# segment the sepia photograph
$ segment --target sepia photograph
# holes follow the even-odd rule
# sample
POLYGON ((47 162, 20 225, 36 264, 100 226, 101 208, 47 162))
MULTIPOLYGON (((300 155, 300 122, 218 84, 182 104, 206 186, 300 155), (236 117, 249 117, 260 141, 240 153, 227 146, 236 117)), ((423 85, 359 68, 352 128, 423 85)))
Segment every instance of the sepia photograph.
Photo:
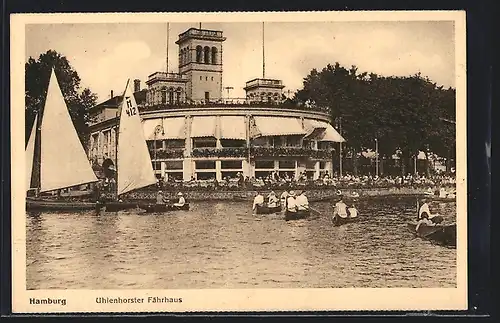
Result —
POLYGON ((172 14, 18 14, 11 17, 13 193, 13 309, 23 312, 121 311, 277 310, 460 309, 466 306, 467 213, 466 186, 465 16, 464 12, 356 12, 172 14))

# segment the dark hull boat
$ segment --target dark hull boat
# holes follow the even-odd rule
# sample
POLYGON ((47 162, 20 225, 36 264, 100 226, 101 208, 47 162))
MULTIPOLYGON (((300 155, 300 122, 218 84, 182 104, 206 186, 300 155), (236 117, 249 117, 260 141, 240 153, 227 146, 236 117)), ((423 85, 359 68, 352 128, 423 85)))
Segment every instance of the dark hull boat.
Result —
POLYGON ((279 206, 274 207, 262 206, 256 206, 256 214, 271 214, 281 212, 281 206, 277 205, 279 206))
POLYGON ((440 224, 433 226, 421 225, 418 230, 418 233, 416 230, 417 223, 408 223, 408 229, 417 236, 431 241, 440 244, 448 246, 456 246, 456 223, 445 225, 440 224))
POLYGON ((148 213, 158 213, 172 211, 181 210, 188 211, 190 207, 188 202, 182 206, 181 207, 169 204, 160 204, 150 203, 148 204, 141 204, 140 203, 139 208, 145 210, 147 214, 148 213))
POLYGON ((91 202, 59 200, 41 199, 26 197, 26 206, 27 210, 48 211, 71 211, 92 210, 96 209, 96 203, 91 202))
POLYGON ((285 219, 286 221, 295 220, 304 219, 310 216, 310 211, 302 211, 292 212, 286 211, 285 214, 285 219))
POLYGON ((343 225, 348 223, 357 222, 359 218, 357 217, 349 217, 343 218, 337 215, 332 218, 332 222, 334 226, 338 226, 343 225))
POLYGON ((106 212, 116 212, 124 210, 136 209, 138 207, 138 203, 130 202, 126 202, 111 201, 107 202, 102 202, 98 204, 97 209, 99 210, 103 210, 106 212))

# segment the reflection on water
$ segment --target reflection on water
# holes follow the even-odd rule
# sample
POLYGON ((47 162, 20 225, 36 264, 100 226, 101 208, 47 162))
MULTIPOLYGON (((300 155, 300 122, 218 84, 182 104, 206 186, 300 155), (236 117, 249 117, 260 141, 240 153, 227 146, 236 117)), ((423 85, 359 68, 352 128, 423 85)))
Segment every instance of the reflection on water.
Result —
MULTIPOLYGON (((323 215, 312 219, 286 222, 282 220, 267 218, 257 218, 251 214, 249 202, 201 202, 192 204, 192 210, 153 215, 130 211, 97 215, 93 212, 27 214, 27 289, 96 289, 141 288, 145 289, 204 288, 297 288, 302 287, 321 288, 344 287, 456 287, 456 250, 445 248, 415 237, 407 229, 406 223, 415 217, 415 198, 378 199, 360 200, 357 207, 360 212, 360 221, 333 228, 327 215, 330 210, 328 203, 315 203, 311 205, 323 215)), ((454 221, 456 203, 435 204, 435 211, 454 221)))

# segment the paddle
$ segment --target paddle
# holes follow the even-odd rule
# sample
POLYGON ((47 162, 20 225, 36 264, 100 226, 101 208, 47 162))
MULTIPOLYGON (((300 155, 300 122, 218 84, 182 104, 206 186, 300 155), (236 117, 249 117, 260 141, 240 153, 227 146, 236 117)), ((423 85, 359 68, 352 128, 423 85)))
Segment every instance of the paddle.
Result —
POLYGON ((314 213, 316 214, 316 216, 309 219, 311 220, 316 219, 322 216, 322 213, 316 209, 311 207, 309 207, 309 210, 314 213))

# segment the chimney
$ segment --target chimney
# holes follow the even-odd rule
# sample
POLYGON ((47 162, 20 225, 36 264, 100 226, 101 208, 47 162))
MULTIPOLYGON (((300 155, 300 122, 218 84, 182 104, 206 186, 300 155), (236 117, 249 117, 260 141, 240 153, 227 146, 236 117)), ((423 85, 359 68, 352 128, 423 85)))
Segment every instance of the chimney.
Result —
POLYGON ((114 96, 113 90, 112 89, 110 95, 112 99, 114 96))
POLYGON ((134 82, 134 93, 137 92, 139 92, 141 90, 140 87, 140 81, 139 79, 135 79, 134 82))

